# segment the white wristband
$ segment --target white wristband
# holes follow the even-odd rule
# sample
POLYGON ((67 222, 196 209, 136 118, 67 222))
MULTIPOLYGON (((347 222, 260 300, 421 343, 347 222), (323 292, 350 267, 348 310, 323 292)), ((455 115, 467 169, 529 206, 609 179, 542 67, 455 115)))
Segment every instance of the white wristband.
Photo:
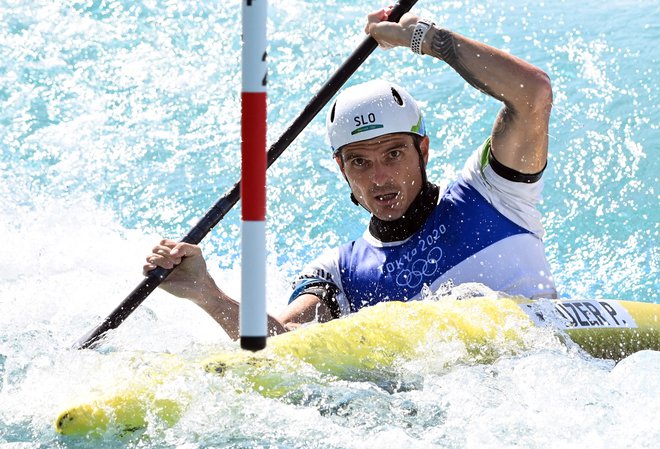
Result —
POLYGON ((416 25, 412 35, 410 47, 413 52, 417 54, 422 54, 422 44, 425 36, 429 30, 435 23, 431 21, 426 19, 420 19, 416 25))

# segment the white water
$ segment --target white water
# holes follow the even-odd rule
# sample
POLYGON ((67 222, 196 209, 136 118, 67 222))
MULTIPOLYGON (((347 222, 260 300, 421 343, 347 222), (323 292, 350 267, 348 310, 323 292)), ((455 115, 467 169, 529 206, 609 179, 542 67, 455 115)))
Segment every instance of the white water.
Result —
MULTIPOLYGON (((199 374, 185 380, 195 399, 193 407, 172 430, 155 427, 140 437, 126 441, 109 436, 102 442, 57 436, 51 423, 64 404, 115 377, 128 376, 133 365, 117 362, 136 353, 172 352, 188 358, 232 344, 210 319, 190 304, 156 292, 114 333, 100 352, 71 350, 69 346, 108 314, 139 282, 143 255, 162 235, 179 236, 236 180, 238 156, 238 41, 236 5, 156 1, 98 1, 82 2, 1 2, 0 135, 1 139, 0 230, 3 251, 0 260, 0 444, 3 448, 102 447, 223 447, 330 448, 527 447, 656 448, 660 443, 660 354, 641 352, 618 364, 589 358, 555 343, 543 343, 532 352, 482 365, 437 366, 433 357, 417 362, 424 387, 392 394, 367 382, 342 381, 306 392, 306 401, 275 401, 253 393, 235 394, 232 381, 199 374)), ((658 7, 638 0, 609 6, 594 2, 555 2, 533 7, 517 1, 502 9, 498 2, 419 2, 423 11, 465 33, 530 59, 550 73, 556 93, 544 208, 549 256, 563 296, 606 297, 658 302, 658 146, 657 71, 658 7)), ((367 217, 348 203, 346 187, 329 161, 321 118, 317 118, 269 173, 269 308, 276 312, 287 300, 290 279, 301 265, 325 247, 358 235, 367 217)), ((271 141, 285 128, 320 85, 359 42, 363 12, 377 5, 344 1, 321 4, 287 1, 271 3, 270 99, 271 141)), ((375 54, 356 77, 388 76, 407 86, 430 109, 427 126, 435 130, 430 178, 450 178, 489 129, 498 106, 473 92, 441 65, 396 52, 375 54)), ((233 210, 204 244, 212 273, 229 294, 238 295, 238 213, 233 210)))

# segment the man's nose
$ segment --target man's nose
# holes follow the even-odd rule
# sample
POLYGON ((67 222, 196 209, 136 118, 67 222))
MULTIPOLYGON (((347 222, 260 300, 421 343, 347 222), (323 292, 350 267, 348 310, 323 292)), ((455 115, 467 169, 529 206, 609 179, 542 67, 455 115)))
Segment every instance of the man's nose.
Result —
POLYGON ((375 185, 380 186, 386 184, 391 178, 391 169, 385 164, 376 160, 373 165, 371 180, 375 185))

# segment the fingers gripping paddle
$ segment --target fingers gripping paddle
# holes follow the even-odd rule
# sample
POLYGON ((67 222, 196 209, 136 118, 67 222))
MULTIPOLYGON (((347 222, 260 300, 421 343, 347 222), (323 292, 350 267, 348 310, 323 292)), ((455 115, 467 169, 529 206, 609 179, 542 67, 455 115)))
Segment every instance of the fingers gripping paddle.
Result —
MULTIPOLYGON (((378 45, 373 38, 367 37, 320 89, 290 126, 270 148, 267 153, 267 163, 269 168, 302 131, 306 127, 375 49, 378 45)), ((139 285, 132 291, 106 319, 76 342, 74 348, 83 349, 93 347, 109 331, 119 326, 160 284, 173 270, 159 267, 151 271, 139 285)), ((238 201, 240 197, 240 181, 234 185, 232 189, 215 203, 192 229, 183 237, 182 242, 197 244, 207 235, 238 201)), ((404 14, 410 10, 417 0, 400 0, 394 7, 389 17, 389 21, 397 22, 404 14)))

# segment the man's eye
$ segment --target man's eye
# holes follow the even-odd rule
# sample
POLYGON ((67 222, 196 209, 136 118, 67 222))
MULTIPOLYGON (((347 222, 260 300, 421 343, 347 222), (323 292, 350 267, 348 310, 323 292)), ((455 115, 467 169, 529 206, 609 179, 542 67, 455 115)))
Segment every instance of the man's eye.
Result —
POLYGON ((395 159, 399 158, 401 156, 402 152, 400 149, 393 149, 395 150, 391 150, 389 153, 390 158, 395 159))
POLYGON ((358 167, 364 166, 366 162, 365 159, 361 158, 354 158, 350 161, 353 166, 358 167))

